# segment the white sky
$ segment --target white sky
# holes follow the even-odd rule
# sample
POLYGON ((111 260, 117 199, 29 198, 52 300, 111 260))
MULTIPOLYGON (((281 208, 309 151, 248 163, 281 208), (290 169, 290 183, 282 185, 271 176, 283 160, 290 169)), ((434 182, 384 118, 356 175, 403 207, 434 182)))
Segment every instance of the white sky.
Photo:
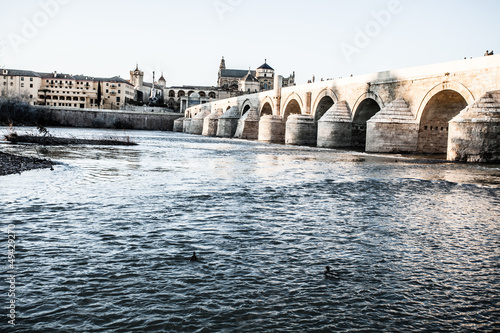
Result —
POLYGON ((295 70, 298 83, 305 83, 314 75, 319 79, 368 73, 482 56, 487 49, 500 52, 500 0, 218 0, 22 0, 16 1, 0 0, 0 67, 97 76, 120 76, 127 79, 136 62, 146 74, 146 81, 151 79, 151 72, 164 73, 168 85, 215 85, 221 57, 225 56, 227 67, 234 69, 254 69, 264 63, 264 58, 279 74, 287 76, 295 70), (374 12, 390 13, 389 8, 394 12, 390 16, 381 15, 378 23, 374 12), (360 37, 359 31, 366 31, 371 35, 366 38, 360 37), (342 48, 352 53, 347 58, 342 48))

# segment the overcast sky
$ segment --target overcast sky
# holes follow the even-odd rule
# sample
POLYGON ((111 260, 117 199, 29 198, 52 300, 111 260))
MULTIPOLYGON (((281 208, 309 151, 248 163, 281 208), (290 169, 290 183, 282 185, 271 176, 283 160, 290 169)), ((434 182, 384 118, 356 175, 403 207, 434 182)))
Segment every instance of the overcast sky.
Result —
POLYGON ((221 57, 225 56, 227 68, 240 69, 256 68, 266 61, 280 74, 286 76, 295 71, 298 83, 305 83, 314 75, 319 79, 368 73, 482 56, 487 49, 500 52, 500 0, 212 0, 32 0, 12 1, 2 0, 0 16, 0 67, 97 76, 120 76, 127 79, 136 62, 150 80, 153 72, 164 73, 168 85, 215 85, 221 57))

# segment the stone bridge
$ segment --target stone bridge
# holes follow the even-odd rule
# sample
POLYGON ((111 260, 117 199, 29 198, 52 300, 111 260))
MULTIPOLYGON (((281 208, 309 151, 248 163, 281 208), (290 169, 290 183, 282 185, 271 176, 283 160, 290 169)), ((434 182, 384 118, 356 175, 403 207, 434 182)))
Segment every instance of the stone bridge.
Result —
POLYGON ((310 145, 328 148, 363 147, 368 152, 448 154, 448 160, 491 162, 500 160, 500 63, 500 54, 452 62, 324 81, 281 89, 280 77, 275 78, 275 90, 210 102, 187 109, 183 118, 174 124, 174 130, 197 134, 241 138, 300 145, 310 145))

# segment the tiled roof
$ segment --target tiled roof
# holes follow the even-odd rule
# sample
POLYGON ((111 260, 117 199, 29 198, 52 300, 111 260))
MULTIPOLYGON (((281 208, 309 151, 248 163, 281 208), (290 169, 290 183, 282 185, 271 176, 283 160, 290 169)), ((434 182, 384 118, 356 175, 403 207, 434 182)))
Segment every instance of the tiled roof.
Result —
POLYGON ((109 78, 103 78, 81 75, 74 75, 52 72, 54 73, 45 73, 26 70, 6 69, 0 69, 0 75, 17 76, 35 77, 39 77, 43 79, 57 79, 61 80, 64 79, 68 80, 89 81, 96 81, 111 82, 128 84, 132 85, 128 81, 120 77, 116 76, 109 78), (7 74, 4 74, 4 71, 7 71, 7 74))
POLYGON ((216 91, 218 88, 211 86, 172 86, 173 87, 168 87, 165 89, 172 89, 189 90, 195 90, 212 91, 216 91))
POLYGON ((39 73, 27 70, 5 69, 0 69, 0 75, 17 76, 36 77, 40 77, 39 73), (5 70, 7 72, 4 74, 5 70))
POLYGON ((264 64, 257 68, 260 69, 273 70, 274 72, 274 69, 267 64, 267 60, 265 63, 266 64, 264 64))
POLYGON ((250 70, 245 77, 242 79, 246 82, 259 82, 252 74, 250 70))
MULTIPOLYGON (((243 77, 247 76, 248 70, 242 70, 228 69, 224 69, 222 70, 221 71, 221 77, 244 78, 243 77)), ((256 72, 255 71, 251 71, 252 75, 255 76, 256 74, 256 72)))

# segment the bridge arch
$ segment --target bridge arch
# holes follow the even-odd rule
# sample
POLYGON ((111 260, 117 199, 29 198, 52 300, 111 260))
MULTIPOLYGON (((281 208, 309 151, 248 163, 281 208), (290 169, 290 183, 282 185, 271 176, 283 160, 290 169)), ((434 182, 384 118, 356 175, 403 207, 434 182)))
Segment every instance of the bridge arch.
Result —
POLYGON ((422 153, 441 154, 447 153, 449 121, 474 101, 474 95, 462 84, 457 82, 449 81, 435 86, 426 94, 420 105, 417 116, 419 123, 418 146, 417 150, 422 153))
POLYGON ((274 114, 273 101, 270 97, 267 96, 262 102, 261 105, 259 112, 260 116, 267 115, 272 115, 274 114))
POLYGON ((242 116, 250 110, 252 106, 250 100, 248 99, 246 99, 243 103, 240 110, 241 110, 241 116, 242 116))
POLYGON ((302 114, 303 107, 303 103, 302 100, 298 94, 294 92, 290 95, 288 97, 284 104, 282 114, 283 121, 286 122, 289 116, 293 114, 302 114))
POLYGON ((383 100, 376 94, 372 92, 366 92, 359 97, 355 103, 353 108, 352 131, 352 145, 355 147, 365 147, 366 141, 367 121, 373 117, 377 112, 381 110, 384 106, 383 100))
POLYGON ((315 122, 319 121, 324 114, 336 103, 338 102, 338 98, 334 91, 328 88, 325 88, 319 93, 314 102, 312 110, 315 122))
POLYGON ((420 122, 423 114, 424 110, 431 99, 438 94, 443 91, 447 90, 451 90, 456 92, 462 96, 466 101, 469 106, 474 102, 475 98, 471 91, 464 85, 458 82, 452 81, 447 81, 439 84, 435 86, 429 90, 420 104, 417 113, 417 121, 420 122))

